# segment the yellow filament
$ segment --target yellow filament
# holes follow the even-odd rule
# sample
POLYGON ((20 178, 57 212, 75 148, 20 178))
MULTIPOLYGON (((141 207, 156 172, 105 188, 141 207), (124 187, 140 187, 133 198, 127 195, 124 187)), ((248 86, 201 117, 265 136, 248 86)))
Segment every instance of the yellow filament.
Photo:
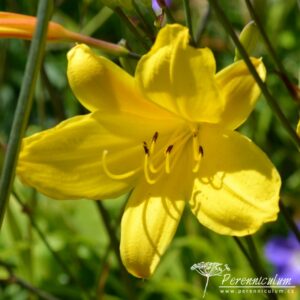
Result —
MULTIPOLYGON (((198 150, 197 157, 195 159, 196 164, 195 165, 192 171, 193 173, 197 173, 199 171, 202 159, 203 154, 202 151, 204 150, 199 150, 203 148, 201 147, 199 147, 198 150)), ((195 156, 195 151, 194 153, 194 158, 195 156)))
POLYGON ((193 136, 193 152, 194 160, 197 161, 199 160, 199 144, 198 137, 196 133, 194 133, 193 136))
POLYGON ((168 174, 170 174, 170 151, 168 151, 166 152, 165 167, 165 172, 168 174))
POLYGON ((156 174, 158 171, 158 169, 154 167, 153 163, 150 158, 149 160, 148 158, 149 169, 151 173, 156 174))
POLYGON ((197 131, 196 133, 195 131, 193 134, 193 154, 195 162, 195 165, 193 169, 192 170, 193 173, 197 173, 199 171, 202 158, 202 151, 199 149, 202 149, 199 144, 198 135, 197 131))
POLYGON ((147 153, 145 154, 144 167, 144 172, 145 178, 148 183, 152 185, 153 184, 157 181, 155 180, 150 178, 149 169, 151 172, 150 167, 151 165, 149 163, 149 154, 147 153))
POLYGON ((152 141, 151 143, 149 153, 150 151, 150 155, 153 154, 153 153, 155 149, 156 143, 158 136, 158 132, 155 132, 154 136, 152 137, 152 141))
POLYGON ((197 173, 199 171, 201 163, 201 160, 202 156, 200 155, 198 160, 196 160, 196 163, 193 169, 192 170, 193 173, 197 173))
POLYGON ((153 174, 154 172, 154 174, 158 172, 158 169, 155 168, 151 159, 151 156, 154 152, 156 144, 156 140, 155 135, 154 136, 151 143, 149 151, 149 157, 148 161, 149 169, 153 174))
POLYGON ((107 176, 111 178, 112 179, 119 180, 126 179, 136 174, 137 170, 133 170, 126 173, 120 174, 114 174, 110 171, 109 170, 107 164, 107 157, 108 151, 106 150, 104 150, 102 154, 102 161, 103 169, 107 176))
POLYGON ((156 141, 154 140, 152 140, 150 147, 149 154, 150 152, 150 155, 154 153, 155 148, 156 144, 156 141))

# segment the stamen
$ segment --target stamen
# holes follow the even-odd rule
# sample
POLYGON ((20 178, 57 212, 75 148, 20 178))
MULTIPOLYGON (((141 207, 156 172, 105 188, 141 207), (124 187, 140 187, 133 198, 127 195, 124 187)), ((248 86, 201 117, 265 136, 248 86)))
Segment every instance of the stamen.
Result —
POLYGON ((150 154, 153 154, 156 144, 156 142, 158 138, 158 132, 155 132, 154 136, 153 136, 150 148, 150 154))
POLYGON ((144 140, 143 145, 145 153, 146 154, 149 156, 148 161, 149 170, 154 174, 158 172, 158 171, 154 166, 150 157, 151 154, 153 154, 155 147, 156 141, 158 137, 158 132, 155 132, 154 136, 153 136, 150 148, 149 150, 147 143, 144 140))
POLYGON ((204 151, 202 146, 200 144, 199 148, 199 152, 203 158, 204 155, 204 151))
POLYGON ((146 142, 145 141, 143 142, 143 146, 145 153, 145 154, 149 155, 149 149, 146 142))
POLYGON ((152 163, 151 159, 149 159, 149 170, 154 174, 158 172, 158 169, 154 167, 153 162, 152 163))
POLYGON ((144 168, 144 174, 147 182, 152 185, 153 184, 157 181, 155 180, 150 178, 149 169, 150 165, 149 167, 149 153, 147 153, 145 152, 144 168))
POLYGON ((196 163, 193 169, 192 170, 193 173, 198 173, 198 172, 200 168, 200 166, 201 160, 197 161, 196 162, 196 163))
POLYGON ((165 155, 166 153, 165 168, 165 172, 168 174, 170 174, 170 154, 173 148, 173 145, 169 145, 167 149, 166 150, 165 155))
POLYGON ((197 132, 194 132, 193 135, 193 150, 194 160, 196 160, 197 162, 199 155, 199 143, 198 136, 197 132))
POLYGON ((204 155, 204 151, 202 146, 200 145, 198 149, 198 152, 197 159, 195 159, 196 164, 195 165, 192 171, 193 173, 197 173, 199 171, 202 159, 202 158, 204 155))
POLYGON ((108 151, 106 150, 104 150, 102 154, 102 161, 103 169, 107 176, 111 178, 112 179, 119 180, 126 179, 132 176, 137 173, 138 169, 130 171, 126 173, 120 174, 114 174, 110 171, 109 170, 107 164, 107 157, 108 151))

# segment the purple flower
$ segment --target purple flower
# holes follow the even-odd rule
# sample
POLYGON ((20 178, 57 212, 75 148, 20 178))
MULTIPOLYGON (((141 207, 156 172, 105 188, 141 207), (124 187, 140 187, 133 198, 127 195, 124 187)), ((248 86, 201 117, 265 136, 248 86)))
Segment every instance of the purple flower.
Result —
POLYGON ((159 3, 164 3, 168 6, 172 5, 171 4, 171 0, 152 0, 152 6, 153 10, 157 13, 161 12, 161 5, 160 7, 159 3))
MULTIPOLYGON (((268 261, 274 265, 276 274, 281 278, 291 278, 291 283, 294 285, 300 285, 300 244, 293 233, 291 233, 286 237, 275 237, 268 241, 265 247, 265 255, 268 261)), ((300 229, 300 224, 298 226, 300 229)))

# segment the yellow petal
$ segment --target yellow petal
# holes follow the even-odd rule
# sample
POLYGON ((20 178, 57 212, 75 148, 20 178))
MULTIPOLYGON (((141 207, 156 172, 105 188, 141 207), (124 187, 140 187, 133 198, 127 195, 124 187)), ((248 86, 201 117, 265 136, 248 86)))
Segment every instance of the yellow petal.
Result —
POLYGON ((175 233, 185 205, 185 201, 191 197, 193 178, 192 168, 193 164, 192 151, 192 142, 176 144, 175 149, 171 152, 170 161, 170 173, 168 174, 163 171, 155 174, 151 174, 151 179, 156 183, 150 184, 143 178, 138 183, 131 196, 128 202, 124 212, 121 224, 121 239, 120 248, 122 261, 127 270, 133 275, 140 278, 147 278, 153 274, 161 258, 172 239, 175 233))
MULTIPOLYGON (((58 126, 24 139, 17 169, 17 173, 23 182, 35 188, 41 192, 55 199, 74 199, 83 198, 96 199, 114 197, 119 195, 131 189, 134 185, 139 172, 121 180, 116 180, 107 175, 104 169, 103 160, 103 152, 107 150, 107 155, 105 161, 106 165, 110 172, 116 175, 127 173, 141 166, 144 158, 144 153, 141 141, 132 135, 129 138, 122 135, 118 135, 116 128, 110 128, 107 124, 104 126, 99 123, 101 116, 100 112, 87 115, 75 117, 63 122, 58 126)), ((116 118, 115 127, 121 126, 116 118)), ((137 122, 140 127, 142 125, 137 122)))
POLYGON ((137 66, 136 73, 136 78, 140 88, 148 99, 170 111, 186 119, 191 121, 215 123, 220 120, 220 115, 223 110, 223 100, 219 93, 215 80, 215 61, 213 55, 209 49, 195 49, 188 45, 189 41, 188 29, 178 24, 174 24, 165 26, 159 33, 156 41, 150 52, 143 56, 137 66))
POLYGON ((138 185, 130 198, 123 215, 121 226, 121 243, 120 247, 122 260, 124 265, 128 271, 133 275, 140 278, 147 278, 153 274, 161 258, 172 239, 175 233, 184 208, 185 202, 177 188, 175 190, 173 180, 163 181, 152 186, 144 182, 138 185))
MULTIPOLYGON (((256 82, 243 61, 239 61, 224 69, 216 74, 216 79, 221 93, 225 101, 225 107, 220 124, 230 129, 234 129, 238 127, 246 120, 253 109, 260 94, 260 90, 256 82)), ((251 60, 262 80, 265 80, 266 74, 266 70, 261 59, 252 58, 251 60)))
POLYGON ((157 115, 162 115, 168 118, 170 114, 164 111, 157 106, 145 100, 136 87, 133 77, 115 64, 102 56, 98 56, 87 46, 83 44, 79 44, 70 50, 68 54, 68 68, 67 73, 70 85, 76 97, 88 110, 93 111, 99 110, 107 113, 121 111, 134 113, 143 116, 153 116, 155 119, 157 115))
POLYGON ((171 158, 173 161, 170 174, 162 174, 153 185, 148 184, 144 179, 139 182, 129 200, 124 212, 121 225, 121 243, 120 248, 123 264, 130 273, 139 278, 147 278, 153 274, 161 258, 172 239, 176 230, 184 208, 186 199, 190 199, 192 180, 186 170, 192 170, 189 166, 191 162, 189 153, 183 146, 181 155, 171 158))
POLYGON ((113 134, 118 136, 122 136, 137 141, 142 145, 144 141, 150 144, 155 133, 159 135, 156 144, 158 148, 161 146, 167 147, 165 143, 170 142, 170 137, 172 137, 177 133, 183 128, 183 124, 177 119, 156 119, 143 117, 132 114, 121 114, 117 115, 113 114, 107 114, 97 113, 97 118, 103 127, 105 128, 113 134))
POLYGON ((195 180, 193 194, 190 203, 193 212, 201 223, 210 229, 221 234, 240 236, 251 234, 257 231, 263 223, 276 220, 278 211, 279 192, 281 184, 281 180, 277 171, 265 154, 252 141, 236 132, 229 131, 206 126, 201 129, 200 136, 202 143, 204 154, 198 178, 195 180))

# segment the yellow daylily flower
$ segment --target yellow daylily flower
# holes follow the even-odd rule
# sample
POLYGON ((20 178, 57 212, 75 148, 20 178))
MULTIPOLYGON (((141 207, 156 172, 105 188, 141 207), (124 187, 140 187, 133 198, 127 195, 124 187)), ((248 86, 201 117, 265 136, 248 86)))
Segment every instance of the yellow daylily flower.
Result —
MULTIPOLYGON (((86 45, 77 45, 68 54, 68 77, 71 88, 78 99, 91 113, 69 119, 55 127, 24 139, 20 156, 17 172, 24 182, 51 197, 58 199, 80 198, 97 199, 111 198, 133 190, 121 221, 121 256, 126 269, 136 277, 146 278, 152 275, 174 235, 187 202, 200 223, 217 233, 238 236, 248 235, 257 231, 263 223, 275 220, 277 216, 281 179, 276 169, 264 153, 250 140, 234 130, 246 120, 253 108, 260 93, 259 89, 244 63, 239 61, 217 73, 213 54, 208 48, 198 49, 190 47, 188 29, 174 23, 161 30, 152 49, 138 63, 134 78, 106 58, 95 55, 86 45)), ((252 58, 252 62, 263 80, 267 75, 261 59, 252 58)))

